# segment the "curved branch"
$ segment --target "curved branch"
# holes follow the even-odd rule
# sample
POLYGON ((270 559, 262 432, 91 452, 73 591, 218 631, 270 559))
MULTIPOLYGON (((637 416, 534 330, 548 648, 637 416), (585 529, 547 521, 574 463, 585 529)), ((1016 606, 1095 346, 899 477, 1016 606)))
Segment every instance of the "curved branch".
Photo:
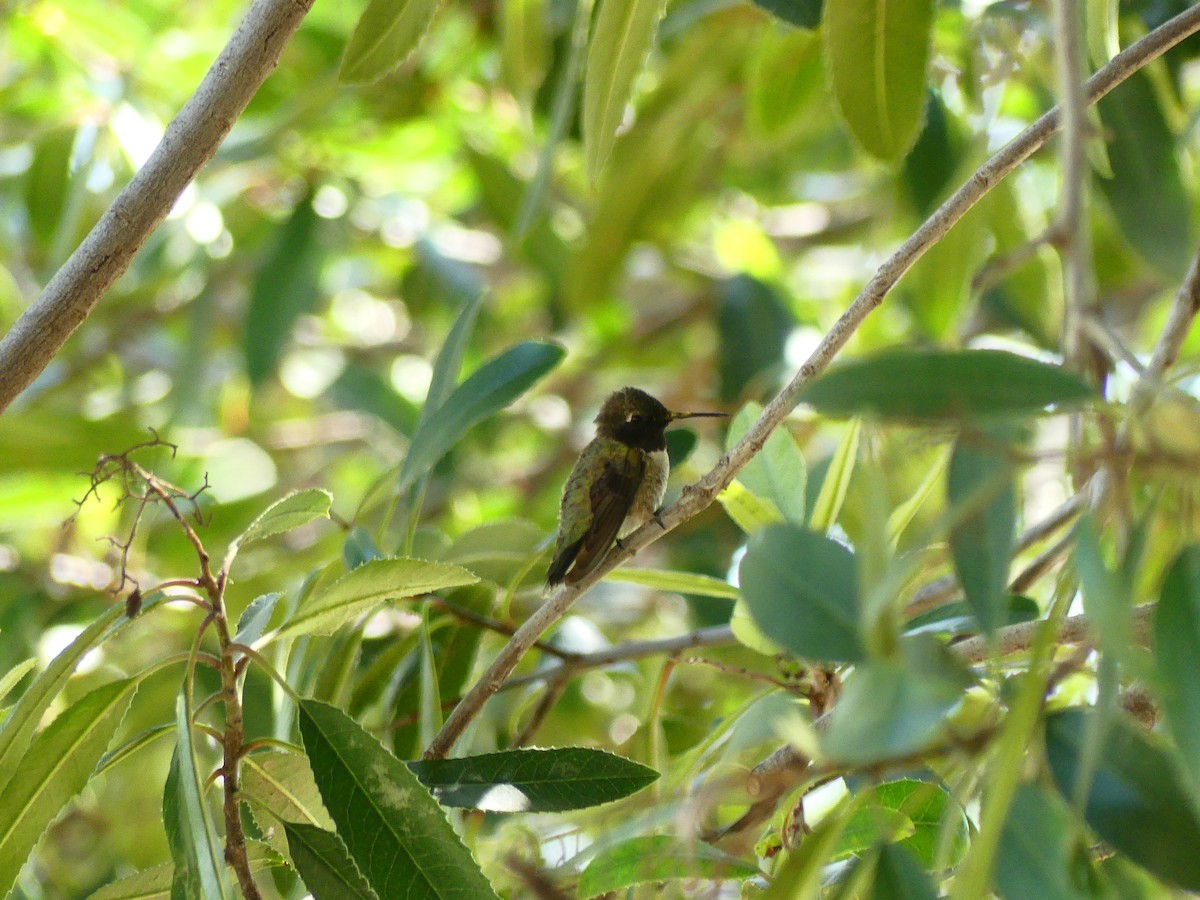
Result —
MULTIPOLYGON (((612 570, 665 533, 704 510, 763 446, 771 433, 793 409, 804 386, 824 370, 868 316, 909 269, 1000 181, 1040 148, 1061 126, 1057 107, 1046 113, 985 163, 915 231, 879 269, 819 344, 789 384, 775 397, 742 439, 698 482, 685 488, 681 499, 623 541, 624 549, 610 554, 604 563, 578 584, 565 586, 530 616, 452 712, 425 752, 426 758, 444 758, 486 702, 498 690, 535 640, 560 618, 580 594, 589 589, 612 570)), ((1124 50, 1087 80, 1084 87, 1088 104, 1093 104, 1128 77, 1200 29, 1200 3, 1179 14, 1124 50)))
POLYGON ((256 0, 194 94, 171 123, 154 152, 36 299, 0 341, 0 414, 37 377, 116 280, 127 270, 138 250, 170 211, 178 197, 212 156, 279 59, 282 50, 315 0, 256 0))

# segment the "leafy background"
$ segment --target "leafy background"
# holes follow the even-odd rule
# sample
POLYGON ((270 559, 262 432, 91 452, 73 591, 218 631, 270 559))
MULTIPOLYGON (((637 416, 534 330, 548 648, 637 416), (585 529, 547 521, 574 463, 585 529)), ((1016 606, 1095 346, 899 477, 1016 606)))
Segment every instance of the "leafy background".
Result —
MULTIPOLYGON (((287 857, 316 896, 389 896, 385 860, 353 842, 355 816, 389 809, 386 790, 332 806, 338 741, 354 744, 407 789, 454 809, 480 804, 458 773, 408 779, 397 761, 417 759, 454 701, 506 638, 477 622, 518 623, 540 602, 541 561, 563 482, 601 398, 626 383, 648 388, 674 407, 740 412, 729 424, 675 432, 672 493, 708 469, 801 363, 885 257, 976 167, 1055 102, 1054 29, 1041 5, 925 1, 736 3, 503 0, 494 4, 317 4, 220 151, 92 316, 0 422, 0 671, 8 710, 0 743, 6 778, 0 872, 21 897, 84 897, 129 874, 205 897, 228 891, 217 830, 220 708, 176 700, 202 613, 159 597, 123 626, 120 552, 136 513, 112 481, 81 505, 96 461, 160 434, 179 449, 148 448, 135 459, 188 494, 201 489, 197 532, 216 560, 242 535, 227 606, 305 703, 298 706, 254 663, 245 675, 246 765, 251 866, 269 895, 304 895, 287 857), (364 562, 398 554, 436 561, 439 580, 370 587, 364 562), (300 488, 291 516, 250 527, 263 510, 300 488), (275 802, 302 782, 310 790, 299 809, 275 802), (297 625, 296 605, 313 598, 327 605, 297 625), (70 745, 78 772, 47 768, 70 745)), ((1006 896, 1151 896, 1200 886, 1196 692, 1200 644, 1193 488, 1200 419, 1194 395, 1196 338, 1146 403, 1133 390, 1194 252, 1194 40, 1120 84, 1089 121, 1086 218, 1091 362, 1082 369, 1092 403, 1069 442, 1066 418, 1028 415, 1048 402, 1080 400, 1075 386, 1038 394, 1004 365, 933 359, 929 348, 1000 348, 1054 363, 1064 351, 1062 265, 1052 241, 1062 168, 1051 147, 1000 183, 924 256, 851 340, 847 358, 915 345, 900 367, 842 372, 833 400, 814 393, 715 505, 636 559, 665 575, 619 573, 583 598, 550 639, 561 656, 733 624, 735 640, 521 683, 492 700, 459 749, 484 755, 523 743, 608 750, 614 794, 551 778, 549 812, 457 811, 437 834, 454 872, 431 877, 438 890, 482 890, 467 847, 497 892, 522 897, 533 869, 580 896, 689 875, 750 895, 803 896, 834 879, 875 896, 928 896, 949 874, 1006 896), (1025 641, 1015 657, 959 649, 973 670, 910 631, 967 632, 1081 611, 1098 626, 1085 644, 1025 641), (1012 599, 1003 586, 1050 547, 1049 534, 1011 544, 1107 466, 1120 473, 1110 497, 1012 599), (750 828, 731 828, 753 802, 735 779, 788 739, 815 756, 750 828), (1006 402, 937 391, 973 383, 1011 388, 1025 413, 1000 423, 970 419, 1006 402), (914 593, 957 569, 966 601, 912 618, 914 593), (1150 618, 1132 608, 1162 596, 1156 659, 1138 644, 1150 618), (1126 715, 1140 697, 1168 720, 1149 732, 1126 715), (826 702, 848 711, 818 734, 805 724, 826 702), (796 789, 828 784, 801 825, 796 789), (1097 839, 1119 852, 1092 861, 1097 839)), ((8 329, 131 176, 229 37, 243 5, 24 1, 0 9, 0 325, 8 329)), ((197 558, 176 520, 156 506, 141 519, 125 567, 140 587, 196 575, 197 558)), ((1171 2, 1087 3, 1084 33, 1089 70, 1184 7, 1171 2)), ((466 775, 505 785, 535 758, 472 764, 466 775)), ((221 686, 202 665, 193 676, 196 703, 221 686)), ((517 675, 555 660, 538 650, 517 675)))

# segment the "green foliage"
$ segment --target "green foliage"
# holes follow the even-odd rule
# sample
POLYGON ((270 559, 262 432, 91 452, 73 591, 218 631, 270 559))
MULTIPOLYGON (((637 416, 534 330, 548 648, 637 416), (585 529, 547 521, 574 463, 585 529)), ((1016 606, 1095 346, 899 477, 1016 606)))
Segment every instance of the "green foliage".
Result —
POLYGON ((580 879, 577 894, 581 898, 589 898, 641 884, 699 877, 716 880, 742 880, 757 874, 757 869, 704 843, 684 844, 669 836, 655 836, 634 839, 614 846, 597 855, 588 865, 580 879))

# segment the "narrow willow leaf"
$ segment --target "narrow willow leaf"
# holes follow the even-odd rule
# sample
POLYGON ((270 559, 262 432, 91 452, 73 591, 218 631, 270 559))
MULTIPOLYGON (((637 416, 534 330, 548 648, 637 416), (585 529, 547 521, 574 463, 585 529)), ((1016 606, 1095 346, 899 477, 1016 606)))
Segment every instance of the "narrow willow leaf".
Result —
POLYGON ((587 176, 595 185, 609 156, 637 75, 652 45, 657 24, 665 8, 665 0, 600 0, 600 8, 596 18, 588 52, 583 97, 582 125, 587 176))
POLYGON ((380 897, 431 898, 496 898, 493 890, 447 820, 443 811, 407 767, 341 711, 316 701, 302 699, 299 710, 300 730, 322 798, 352 858, 380 897))
POLYGON ((420 416, 419 425, 423 425, 447 400, 453 393, 461 372, 462 365, 482 304, 484 293, 481 285, 458 276, 456 269, 446 279, 450 292, 462 300, 453 326, 439 350, 434 364, 429 387, 420 416))
POLYGON ((377 896, 360 871, 337 834, 308 824, 284 823, 291 859, 309 891, 316 900, 378 900, 377 896))
POLYGON ((851 422, 835 450, 821 485, 820 491, 810 513, 809 526, 812 530, 823 533, 829 530, 836 522, 845 499, 856 462, 862 421, 856 419, 851 422))
POLYGON ((992 634, 1005 624, 1008 604, 1007 580, 1016 524, 1016 493, 1011 465, 1005 457, 980 444, 981 437, 963 436, 956 443, 949 463, 947 499, 957 514, 949 536, 957 576, 974 616, 986 633, 992 634))
POLYGON ((752 538, 739 570, 740 585, 751 615, 760 629, 795 655, 810 660, 859 661, 865 658, 865 648, 860 637, 858 623, 859 606, 857 565, 854 557, 846 547, 820 534, 791 526, 773 526, 758 533, 752 538))
POLYGON ((335 826, 324 807, 307 757, 300 753, 270 753, 249 754, 242 763, 241 790, 252 803, 267 811, 278 821, 308 824, 331 831, 335 826))
POLYGON ((1160 599, 1155 611, 1155 660, 1158 688, 1170 732, 1178 748, 1191 784, 1194 806, 1200 811, 1200 546, 1193 545, 1182 552, 1171 566, 1163 583, 1160 599))
POLYGON ((419 730, 421 746, 428 746, 439 730, 442 724, 441 695, 439 684, 437 666, 435 662, 429 627, 429 606, 422 609, 423 619, 419 632, 420 669, 419 678, 419 730))
POLYGON ((301 605, 275 634, 274 638, 289 637, 310 633, 331 634, 342 625, 386 601, 416 596, 448 588, 475 583, 478 579, 470 572, 457 566, 408 558, 390 558, 370 561, 348 573, 301 605))
POLYGON ((916 140, 921 125, 934 10, 933 0, 841 0, 825 5, 824 18, 827 63, 837 104, 854 138, 870 154, 884 161, 896 161, 906 154, 916 140))
POLYGON ((246 608, 239 618, 236 632, 233 641, 245 645, 251 645, 261 637, 266 630, 278 601, 283 595, 279 592, 275 592, 257 596, 246 608))
POLYGON ((8 893, 26 859, 47 827, 88 782, 126 712, 137 683, 135 678, 108 683, 94 690, 62 712, 56 719, 33 739, 22 759, 15 765, 11 779, 0 795, 0 896, 8 893))
POLYGON ((633 761, 596 749, 572 748, 513 750, 462 758, 408 762, 408 767, 443 805, 499 812, 558 812, 595 806, 629 796, 647 786, 659 777, 654 770, 633 761))
POLYGON ((1068 370, 1004 351, 987 350, 937 351, 904 349, 885 352, 836 367, 806 386, 797 398, 827 415, 874 415, 886 419, 931 420, 1039 413, 1048 407, 1077 405, 1094 397, 1094 391, 1068 370))
MULTIPOLYGON (((1086 821, 1105 843, 1156 875, 1189 891, 1200 891, 1200 856, 1194 850, 1200 846, 1200 818, 1188 798, 1188 790, 1179 774, 1176 761, 1160 741, 1120 717, 1112 723, 1085 801, 1084 814, 1086 821)), ((1092 713, 1072 708, 1046 719, 1046 749, 1051 773, 1060 792, 1069 800, 1074 793, 1092 713)))
POLYGON ((111 750, 105 753, 97 764, 95 774, 102 774, 135 754, 146 747, 173 733, 175 726, 173 722, 168 724, 162 724, 143 730, 111 750))
POLYGON ((22 678, 35 667, 38 661, 37 657, 31 657, 9 669, 0 679, 0 700, 3 700, 22 678))
POLYGON ((684 843, 670 836, 651 836, 632 839, 600 851, 587 866, 579 880, 577 896, 583 899, 623 890, 638 884, 682 879, 743 880, 760 874, 756 867, 700 841, 684 843))
POLYGON ((1001 834, 996 854, 995 879, 999 894, 1006 900, 1023 900, 1034 896, 1048 900, 1082 900, 1089 895, 1074 884, 1075 855, 1080 837, 1069 812, 1060 800, 1034 784, 1025 783, 1017 789, 1001 834))
POLYGON ((339 77, 342 82, 350 84, 362 84, 377 81, 399 66, 417 47, 427 32, 440 0, 371 0, 352 33, 342 60, 339 77))
POLYGON ((398 489, 404 490, 435 465, 462 437, 471 427, 507 406, 560 363, 566 351, 558 344, 530 341, 516 345, 483 365, 464 381, 419 427, 400 471, 398 489))
POLYGON ((740 595, 738 588, 721 579, 696 573, 666 570, 636 569, 623 568, 611 572, 606 580, 640 585, 660 590, 688 595, 737 600, 740 595))
POLYGON ((113 632, 119 630, 128 620, 122 607, 115 605, 75 638, 28 687, 3 721, 0 731, 0 785, 6 784, 14 771, 21 756, 25 751, 41 718, 73 672, 80 659, 113 632))
POLYGON ((542 0, 504 0, 499 11, 501 77, 515 98, 527 104, 545 76, 548 63, 550 41, 547 4, 542 0))
POLYGON ((224 900, 231 895, 227 889, 222 852, 217 840, 205 796, 204 780, 197 766, 191 728, 191 717, 185 684, 176 699, 176 742, 163 798, 163 822, 175 864, 172 894, 181 889, 189 900, 224 900))
POLYGON ((291 530, 317 518, 327 518, 332 504, 332 496, 329 492, 319 489, 306 489, 294 492, 274 503, 255 519, 234 542, 239 545, 243 545, 291 530))
MULTIPOLYGON (((111 883, 89 895, 87 900, 170 900, 174 870, 173 864, 163 863, 140 871, 111 883)), ((267 844, 252 840, 247 842, 247 855, 251 873, 256 873, 271 868, 281 867, 285 864, 282 856, 267 844)))

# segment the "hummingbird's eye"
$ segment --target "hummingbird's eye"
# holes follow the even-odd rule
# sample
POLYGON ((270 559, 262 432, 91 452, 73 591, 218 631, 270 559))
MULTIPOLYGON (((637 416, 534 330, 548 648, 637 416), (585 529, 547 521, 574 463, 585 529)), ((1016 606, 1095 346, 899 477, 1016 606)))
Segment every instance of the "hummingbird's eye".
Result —
POLYGON ((630 413, 627 417, 627 423, 634 423, 639 422, 643 420, 643 416, 639 413, 630 413))

